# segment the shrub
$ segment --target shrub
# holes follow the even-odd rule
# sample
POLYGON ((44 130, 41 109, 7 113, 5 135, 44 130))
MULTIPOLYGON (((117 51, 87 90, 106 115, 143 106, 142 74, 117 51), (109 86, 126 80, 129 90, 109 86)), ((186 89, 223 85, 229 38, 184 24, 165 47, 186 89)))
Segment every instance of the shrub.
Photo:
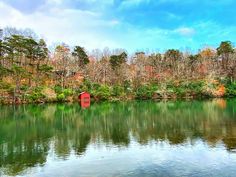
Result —
POLYGON ((193 81, 195 82, 183 82, 176 87, 173 87, 174 91, 177 95, 177 96, 182 97, 187 95, 188 94, 193 95, 191 96, 196 95, 201 95, 203 86, 203 82, 198 81, 200 82, 193 81))
POLYGON ((104 85, 100 86, 97 90, 93 90, 92 95, 98 99, 101 100, 108 100, 110 98, 111 94, 110 88, 108 86, 104 85))
POLYGON ((7 90, 11 88, 13 86, 11 84, 4 82, 0 81, 0 89, 3 89, 7 90))
POLYGON ((53 89, 46 87, 42 90, 43 95, 45 95, 46 101, 50 102, 58 100, 57 99, 57 95, 53 89))
POLYGON ((124 93, 124 88, 120 86, 116 85, 114 87, 113 85, 112 92, 112 96, 118 97, 123 95, 124 93))
POLYGON ((44 88, 41 87, 37 87, 33 89, 32 92, 26 95, 26 98, 29 99, 30 102, 34 102, 43 101, 45 99, 45 95, 42 93, 42 89, 44 88))
POLYGON ((223 85, 217 80, 214 79, 210 80, 206 80, 204 84, 203 83, 202 95, 206 97, 221 97, 225 95, 225 89, 224 85, 223 85))
POLYGON ((58 94, 62 93, 62 87, 58 85, 57 84, 54 88, 55 92, 58 94))
POLYGON ((227 83, 226 88, 226 96, 236 96, 236 82, 235 81, 233 82, 227 83))
POLYGON ((157 89, 157 87, 153 85, 140 85, 142 86, 138 87, 135 93, 135 97, 138 99, 150 99, 152 98, 154 94, 157 89))
POLYGON ((71 96, 73 93, 72 89, 65 89, 61 92, 65 95, 65 97, 71 96))
POLYGON ((73 90, 68 88, 67 89, 63 89, 62 87, 57 85, 57 86, 54 87, 54 89, 57 95, 57 100, 60 101, 65 101, 67 98, 68 97, 73 95, 73 90))
POLYGON ((57 100, 60 101, 65 101, 66 97, 64 94, 65 93, 60 93, 62 94, 57 95, 57 100))
POLYGON ((190 82, 188 85, 188 87, 189 91, 190 91, 194 94, 199 96, 200 95, 201 95, 204 83, 203 81, 197 81, 193 82, 190 82))
POLYGON ((123 84, 124 88, 124 90, 126 93, 131 91, 131 82, 127 80, 125 80, 123 84))
POLYGON ((20 88, 20 90, 24 91, 24 92, 28 90, 30 88, 26 85, 22 85, 20 88))

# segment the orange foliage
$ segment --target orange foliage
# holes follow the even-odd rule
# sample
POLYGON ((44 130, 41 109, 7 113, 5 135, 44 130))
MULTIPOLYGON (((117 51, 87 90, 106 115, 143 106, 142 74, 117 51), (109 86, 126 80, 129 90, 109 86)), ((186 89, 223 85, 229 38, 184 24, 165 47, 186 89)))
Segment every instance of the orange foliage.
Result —
POLYGON ((219 85, 217 89, 214 94, 216 95, 214 96, 220 97, 224 96, 226 91, 225 86, 221 84, 222 85, 219 85))
POLYGON ((200 53, 201 57, 204 58, 213 58, 216 54, 215 50, 210 48, 207 48, 203 49, 200 53))

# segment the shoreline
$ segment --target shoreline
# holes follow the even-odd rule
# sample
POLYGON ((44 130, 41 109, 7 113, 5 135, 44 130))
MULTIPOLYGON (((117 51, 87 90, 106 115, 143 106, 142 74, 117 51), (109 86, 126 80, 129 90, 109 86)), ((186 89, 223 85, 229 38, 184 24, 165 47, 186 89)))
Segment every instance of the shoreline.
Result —
MULTIPOLYGON (((223 99, 231 99, 236 98, 236 96, 231 96, 213 97, 198 97, 191 96, 187 97, 175 97, 157 98, 141 99, 133 98, 129 98, 127 99, 114 97, 110 99, 104 100, 99 100, 92 98, 91 99, 91 104, 98 103, 106 103, 104 102, 112 103, 120 102, 139 101, 152 101, 156 102, 175 101, 200 101, 204 100, 223 99)), ((6 103, 0 102, 0 106, 13 106, 28 105, 32 104, 36 105, 53 104, 74 104, 78 103, 79 105, 80 101, 78 100, 74 100, 56 101, 58 100, 51 101, 47 100, 49 101, 45 101, 27 102, 20 102, 20 103, 4 102, 6 103)))

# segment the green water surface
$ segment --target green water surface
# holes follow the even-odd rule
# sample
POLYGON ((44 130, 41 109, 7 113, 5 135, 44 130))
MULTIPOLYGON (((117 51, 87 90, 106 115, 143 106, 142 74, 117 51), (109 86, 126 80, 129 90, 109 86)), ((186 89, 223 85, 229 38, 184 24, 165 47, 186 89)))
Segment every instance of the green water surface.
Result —
POLYGON ((78 104, 27 105, 19 106, 0 106, 0 176, 45 177, 128 177, 161 176, 166 177, 185 176, 200 177, 204 176, 236 177, 236 99, 216 99, 205 101, 187 101, 155 102, 149 101, 117 103, 101 103, 93 104, 87 109, 81 109, 78 104))

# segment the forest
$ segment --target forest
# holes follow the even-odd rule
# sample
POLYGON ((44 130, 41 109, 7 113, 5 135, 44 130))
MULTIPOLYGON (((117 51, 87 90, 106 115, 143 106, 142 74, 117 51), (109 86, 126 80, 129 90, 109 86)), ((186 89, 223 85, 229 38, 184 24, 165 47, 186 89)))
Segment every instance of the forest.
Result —
POLYGON ((205 47, 196 52, 183 51, 176 49, 169 49, 163 52, 138 51, 132 54, 123 49, 95 49, 89 52, 81 46, 70 46, 64 43, 57 44, 53 47, 48 47, 44 39, 40 39, 31 29, 19 29, 7 27, 0 30, 0 104, 7 104, 41 103, 52 102, 72 102, 78 100, 78 96, 81 92, 86 91, 90 93, 93 101, 107 100, 111 101, 141 99, 176 99, 230 97, 236 96, 236 51, 231 41, 222 41, 218 47, 205 47))

